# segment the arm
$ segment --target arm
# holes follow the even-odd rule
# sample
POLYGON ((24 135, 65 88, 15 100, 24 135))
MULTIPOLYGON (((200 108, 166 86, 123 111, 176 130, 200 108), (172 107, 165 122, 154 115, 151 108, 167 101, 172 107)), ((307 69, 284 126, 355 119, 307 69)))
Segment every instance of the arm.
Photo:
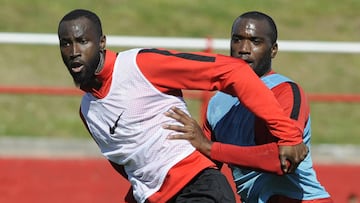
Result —
MULTIPOLYGON (((309 113, 310 109, 305 93, 299 85, 295 83, 283 83, 272 89, 273 93, 283 109, 285 113, 294 123, 297 127, 303 130, 309 117, 309 113)), ((292 147, 283 145, 279 146, 279 150, 280 158, 286 159, 287 154, 295 158, 291 162, 294 164, 291 164, 289 170, 293 171, 297 168, 298 163, 306 157, 306 153, 302 156, 295 153, 301 150, 294 150, 294 148, 298 147, 300 148, 304 146, 298 145, 292 147), (296 161, 296 156, 298 158, 296 161)))
POLYGON ((178 89, 209 90, 219 90, 237 96, 242 103, 251 111, 256 115, 266 121, 266 124, 273 135, 279 138, 278 145, 296 145, 301 143, 301 139, 302 133, 301 129, 297 128, 289 118, 285 116, 283 111, 271 92, 262 82, 247 64, 243 60, 221 55, 205 53, 182 53, 171 51, 152 49, 151 50, 145 49, 138 54, 137 63, 140 69, 143 73, 156 88, 163 92, 171 92, 178 89), (261 96, 261 101, 258 97, 261 96))
MULTIPOLYGON (((268 145, 269 142, 276 143, 276 140, 266 137, 273 136, 267 132, 267 128, 264 126, 264 131, 262 130, 258 133, 257 137, 263 138, 257 141, 258 144, 267 144, 256 147, 243 147, 215 142, 213 143, 209 141, 211 136, 211 129, 205 124, 203 131, 208 140, 203 140, 197 139, 197 135, 201 133, 195 121, 179 111, 175 110, 174 113, 179 115, 177 116, 172 117, 180 121, 181 117, 183 117, 182 123, 189 129, 193 129, 194 132, 190 135, 191 143, 204 154, 215 160, 227 163, 239 165, 245 167, 251 167, 253 168, 281 174, 281 171, 279 165, 278 151, 277 146, 272 144, 268 145), (238 154, 247 154, 247 159, 241 156, 238 154), (263 166, 256 165, 256 164, 262 162, 263 166), (197 141, 202 144, 196 144, 197 141), (264 162, 266 159, 267 163, 264 162)), ((284 83, 274 90, 274 94, 282 105, 287 115, 292 119, 299 128, 304 128, 309 112, 309 107, 306 100, 304 92, 295 83, 284 83)), ((292 163, 296 162, 290 166, 289 171, 290 173, 296 169, 297 163, 304 159, 306 154, 304 156, 295 154, 292 156, 300 158, 292 162, 292 163)), ((287 146, 279 146, 281 153, 288 153, 293 154, 296 150, 294 151, 287 146)), ((186 137, 186 135, 181 135, 181 139, 186 137)), ((288 165, 285 158, 284 164, 288 165)), ((303 147, 302 145, 293 147, 303 147)), ((183 132, 186 133, 185 129, 183 132)))
POLYGON ((280 166, 278 147, 276 143, 272 143, 258 146, 247 146, 245 147, 210 141, 203 132, 198 124, 195 120, 179 109, 175 108, 171 108, 173 112, 166 112, 165 115, 175 119, 183 124, 185 126, 169 125, 165 125, 164 128, 174 130, 182 134, 175 134, 169 135, 169 139, 186 139, 190 141, 192 145, 205 155, 214 160, 225 163, 238 165, 243 167, 275 173, 281 175, 283 172, 280 166))
POLYGON ((293 120, 294 124, 300 129, 304 129, 310 113, 310 109, 308 101, 304 91, 303 90, 298 84, 294 83, 283 83, 273 88, 272 91, 273 92, 275 97, 284 111, 286 116, 293 120))

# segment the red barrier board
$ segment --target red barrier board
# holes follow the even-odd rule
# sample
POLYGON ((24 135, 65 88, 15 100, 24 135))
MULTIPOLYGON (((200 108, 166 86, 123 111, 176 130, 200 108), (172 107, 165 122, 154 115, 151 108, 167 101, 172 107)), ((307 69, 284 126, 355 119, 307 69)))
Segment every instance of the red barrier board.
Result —
MULTIPOLYGON (((55 203, 101 203, 105 202, 110 203, 121 203, 123 197, 127 191, 129 185, 127 181, 115 172, 107 161, 103 159, 42 159, 0 158, 0 202, 13 203, 46 203, 50 202, 55 203)), ((349 198, 360 197, 360 189, 359 185, 360 179, 360 165, 316 165, 315 168, 320 180, 332 196, 334 202, 344 203, 349 202, 349 198)), ((223 170, 227 176, 231 181, 231 173, 227 170, 223 170)))

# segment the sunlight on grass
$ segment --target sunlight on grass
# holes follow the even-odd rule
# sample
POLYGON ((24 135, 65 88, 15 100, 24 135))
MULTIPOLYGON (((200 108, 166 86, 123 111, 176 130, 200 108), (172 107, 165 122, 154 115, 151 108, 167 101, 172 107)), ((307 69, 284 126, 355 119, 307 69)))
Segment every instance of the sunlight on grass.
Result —
MULTIPOLYGON (((290 4, 284 0, 265 1, 261 0, 247 1, 223 0, 220 5, 218 1, 193 1, 189 0, 179 1, 153 0, 146 4, 140 1, 120 0, 107 0, 96 2, 88 0, 80 1, 65 0, 60 1, 27 0, 19 1, 4 0, 0 9, 0 18, 4 19, 0 25, 0 31, 5 32, 57 33, 57 23, 63 15, 74 8, 84 8, 93 10, 101 16, 105 33, 109 35, 201 37, 213 37, 228 38, 233 19, 243 12, 251 10, 259 10, 270 14, 277 22, 280 40, 305 40, 360 41, 360 36, 358 31, 360 19, 360 1, 346 0, 341 2, 333 0, 316 0, 295 1, 290 4)), ((1 94, 0 99, 0 135, 12 136, 73 137, 90 138, 82 124, 78 114, 79 103, 81 98, 77 96, 59 96, 13 95, 1 94)), ((359 84, 360 78, 360 62, 358 54, 291 53, 281 51, 279 46, 280 51, 274 60, 273 67, 278 72, 288 76, 303 86, 307 93, 344 93, 360 94, 359 84)), ((3 72, 0 76, 0 86, 14 86, 73 87, 73 82, 62 62, 59 51, 57 46, 20 45, 6 44, 0 44, 0 62, 3 72)), ((311 103, 311 107, 313 127, 313 143, 343 143, 360 144, 360 129, 358 124, 360 112, 359 103, 311 103)), ((199 121, 200 101, 187 99, 191 114, 199 121)), ((110 47, 117 51, 125 49, 117 47, 110 47)), ((228 50, 221 53, 228 54, 228 50)))

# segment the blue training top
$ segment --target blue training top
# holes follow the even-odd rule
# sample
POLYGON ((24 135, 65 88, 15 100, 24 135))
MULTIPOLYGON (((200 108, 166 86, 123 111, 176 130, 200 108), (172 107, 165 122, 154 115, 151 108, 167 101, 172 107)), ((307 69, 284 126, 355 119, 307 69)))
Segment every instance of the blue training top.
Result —
MULTIPOLYGON (((236 185, 237 191, 244 203, 256 203, 254 202, 264 203, 273 195, 282 195, 290 198, 302 200, 309 200, 330 197, 318 180, 317 180, 311 157, 310 143, 311 133, 310 115, 303 133, 303 137, 304 143, 309 147, 309 152, 306 158, 301 162, 296 170, 294 174, 288 174, 281 176, 270 173, 259 172, 238 167, 234 165, 229 165, 232 171, 234 180, 236 185)), ((242 105, 236 97, 218 91, 209 102, 207 113, 207 119, 212 129, 216 141, 229 144, 233 144, 241 146, 251 146, 255 145, 254 128, 255 115, 242 105)), ((272 74, 260 78, 270 90, 283 82, 294 82, 281 74, 272 74)))

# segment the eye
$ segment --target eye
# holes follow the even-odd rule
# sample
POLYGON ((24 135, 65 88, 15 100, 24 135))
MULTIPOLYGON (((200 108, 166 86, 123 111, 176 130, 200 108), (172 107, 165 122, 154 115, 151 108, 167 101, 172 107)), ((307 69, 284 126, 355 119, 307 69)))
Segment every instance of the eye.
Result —
POLYGON ((63 47, 69 47, 70 46, 70 42, 66 40, 60 40, 60 46, 63 47))
POLYGON ((241 37, 237 36, 232 36, 232 41, 235 42, 239 42, 243 39, 241 37))
POLYGON ((81 43, 79 44, 87 44, 88 42, 89 41, 85 39, 81 39, 79 42, 81 43))
POLYGON ((257 38, 254 38, 251 40, 254 45, 260 45, 263 41, 261 39, 257 38))

